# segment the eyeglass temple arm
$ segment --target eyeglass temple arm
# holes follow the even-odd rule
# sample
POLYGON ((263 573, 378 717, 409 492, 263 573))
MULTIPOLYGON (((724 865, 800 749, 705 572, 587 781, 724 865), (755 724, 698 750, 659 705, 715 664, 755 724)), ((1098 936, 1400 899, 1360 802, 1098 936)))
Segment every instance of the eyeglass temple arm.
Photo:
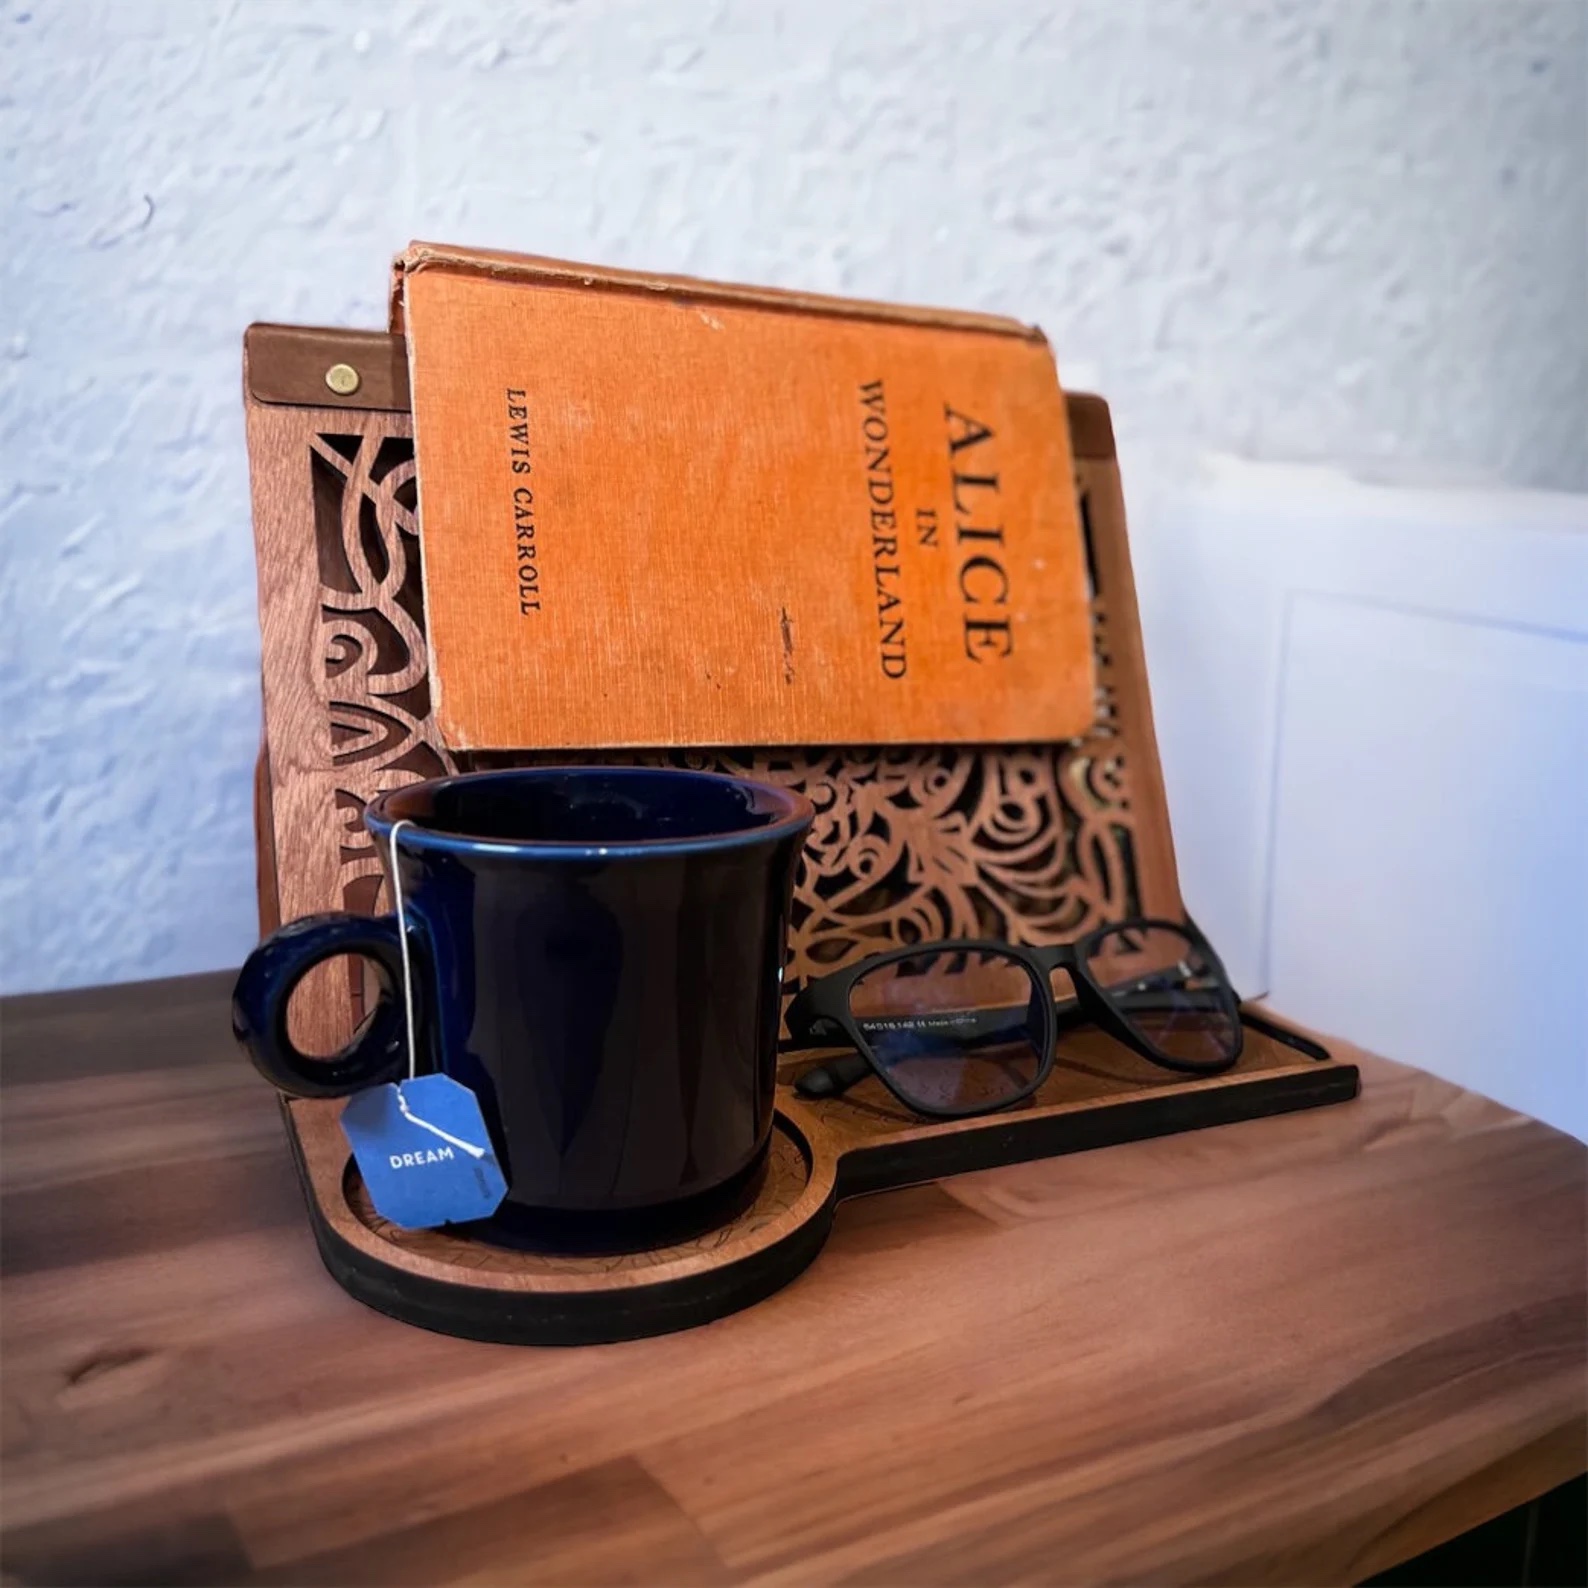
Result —
MULTIPOLYGON (((1249 1008, 1237 992, 1236 997, 1239 1016, 1243 1024, 1318 1061, 1328 1061, 1333 1057, 1328 1049, 1320 1043, 1249 1008)), ((1209 944, 1206 935, 1187 910, 1185 923, 1204 945, 1209 944)))
POLYGON ((867 1060, 857 1052, 816 1066, 802 1074, 795 1082, 795 1091, 801 1097, 814 1099, 840 1096, 865 1077, 870 1068, 867 1060))
MULTIPOLYGON (((1190 991, 1182 988, 1139 989, 1111 1001, 1126 1014, 1171 1011, 1184 1008, 1188 999, 1195 1008, 1201 998, 1206 1007, 1215 1007, 1219 999, 1217 991, 1190 991)), ((1243 1024, 1316 1060, 1326 1061, 1333 1057, 1324 1046, 1300 1033, 1248 1008, 1237 1000, 1237 1013, 1243 1024)), ((1072 1026, 1086 1023, 1087 1017, 1073 999, 1056 1005, 1056 1021, 1060 1031, 1072 1026)))
MULTIPOLYGON (((790 1035, 790 1042, 780 1045, 785 1050, 824 1046, 829 1038, 842 1038, 841 1030, 833 1020, 815 1012, 808 986, 795 996, 785 1012, 785 1023, 790 1035)), ((796 1089, 801 1095, 811 1097, 839 1095, 861 1080, 869 1067, 866 1060, 857 1052, 816 1067, 796 1082, 796 1089)))
MULTIPOLYGON (((1194 1008, 1199 998, 1207 1000, 1210 1006, 1218 1000, 1218 992, 1211 990, 1189 990, 1177 985, 1162 988, 1140 987, 1112 1001, 1126 1013, 1140 1013, 1183 1008, 1189 998, 1194 1008)), ((1327 1048, 1302 1034, 1247 1007, 1237 996, 1237 1013, 1243 1024, 1316 1060, 1327 1061, 1332 1057, 1327 1048)), ((1085 1022, 1086 1017, 1073 999, 1056 1005, 1056 1018, 1060 1030, 1085 1022)))
MULTIPOLYGON (((812 1068, 799 1077, 794 1088, 801 1097, 824 1098, 842 1095, 866 1076, 871 1066, 861 1054, 853 1053, 812 1068)), ((1246 1025, 1317 1060, 1326 1061, 1332 1056, 1325 1047, 1309 1038, 1243 1006, 1237 1012, 1246 1025)), ((1163 996, 1168 989, 1135 989, 1113 1001, 1123 1013, 1143 1013, 1170 1008, 1184 1008, 1188 993, 1184 988, 1173 989, 1173 999, 1163 996)), ((958 1027, 960 1036, 973 1037, 1000 1029, 1007 1021, 1007 1010, 989 1009, 958 1027)), ((1056 1033, 1091 1022, 1090 1017, 1075 998, 1057 1001, 1054 1006, 1056 1033)), ((1218 1001, 1218 993, 1210 991, 1205 995, 1211 1007, 1218 1001)), ((1188 996, 1194 1001, 1199 994, 1192 992, 1188 996)))
POLYGON ((1276 1041, 1300 1051, 1314 1060, 1327 1061, 1333 1057, 1325 1046, 1306 1036, 1242 1005, 1239 1010, 1240 1017, 1243 1023, 1276 1041))

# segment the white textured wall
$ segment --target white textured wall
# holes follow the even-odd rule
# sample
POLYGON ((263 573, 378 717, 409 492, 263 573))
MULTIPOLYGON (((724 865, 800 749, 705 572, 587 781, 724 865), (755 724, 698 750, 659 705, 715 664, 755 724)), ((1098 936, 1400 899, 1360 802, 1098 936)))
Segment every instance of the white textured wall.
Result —
POLYGON ((8 0, 0 9, 0 262, 0 986, 12 991, 233 964, 253 938, 249 773, 257 738, 257 640, 238 370, 241 328, 253 318, 379 326, 388 256, 414 235, 871 296, 1007 310, 1044 324, 1071 384, 1095 385, 1114 401, 1133 498, 1165 483, 1152 462, 1208 445, 1265 457, 1331 458, 1572 489, 1588 485, 1587 8, 1573 0, 1379 0, 1358 4, 911 1, 363 4, 361 0, 8 0))

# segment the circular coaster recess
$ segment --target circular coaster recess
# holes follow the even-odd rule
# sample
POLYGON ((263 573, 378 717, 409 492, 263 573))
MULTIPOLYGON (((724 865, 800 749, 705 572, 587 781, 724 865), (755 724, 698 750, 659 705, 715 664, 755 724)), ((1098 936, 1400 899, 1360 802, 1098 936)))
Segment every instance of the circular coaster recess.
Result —
POLYGON ((789 1282, 813 1259, 827 1236, 836 1199, 832 1164, 816 1162, 806 1135, 781 1112, 776 1119, 764 1177, 753 1201, 729 1222, 685 1241, 639 1251, 590 1255, 516 1250, 488 1243, 451 1228, 407 1231, 376 1214, 335 1122, 335 1105, 295 1103, 291 1107, 303 1170, 318 1194, 309 1198, 321 1254, 334 1277, 355 1297, 390 1316, 441 1332, 509 1343, 578 1344, 641 1337, 693 1326, 749 1306, 789 1282))

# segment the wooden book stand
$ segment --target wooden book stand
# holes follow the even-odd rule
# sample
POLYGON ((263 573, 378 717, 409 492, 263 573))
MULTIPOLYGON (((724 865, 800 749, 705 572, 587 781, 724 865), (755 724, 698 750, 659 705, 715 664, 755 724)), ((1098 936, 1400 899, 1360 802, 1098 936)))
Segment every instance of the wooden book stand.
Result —
MULTIPOLYGON (((977 1168, 1347 1100, 1359 1090, 1355 1064, 1318 1061, 1250 1030, 1235 1070, 1191 1080, 1162 1071, 1097 1031, 1066 1036, 1051 1079, 1025 1107, 972 1120, 923 1123, 870 1079, 840 1098, 807 1102, 788 1085, 813 1056, 785 1064, 771 1167, 756 1203, 730 1225, 678 1247, 602 1257, 527 1254, 488 1246, 448 1230, 400 1231, 371 1210, 338 1124, 341 1102, 287 1102, 283 1108, 321 1253, 332 1274, 357 1298, 404 1320, 471 1337, 546 1344, 624 1338, 689 1326, 746 1305, 785 1284, 819 1251, 838 1199, 977 1168)), ((261 928, 331 908, 371 913, 383 908, 381 863, 360 821, 364 801, 385 788, 483 764, 571 760, 567 755, 453 757, 431 719, 405 346, 400 336, 256 324, 245 336, 245 394, 262 625, 265 740, 255 781, 261 928), (338 397, 326 373, 341 364, 357 372, 357 391, 338 397)), ((1091 591, 1099 686, 1095 726, 1086 738, 1056 745, 593 753, 587 761, 648 761, 733 771, 802 789, 819 810, 795 893, 789 983, 898 943, 963 935, 1037 944, 1069 940, 1105 921, 1136 914, 1184 918, 1154 734, 1109 410, 1100 397, 1068 397, 1091 591)), ((327 965, 297 994, 293 1032, 305 1051, 334 1052, 361 1018, 367 995, 359 971, 327 965)))

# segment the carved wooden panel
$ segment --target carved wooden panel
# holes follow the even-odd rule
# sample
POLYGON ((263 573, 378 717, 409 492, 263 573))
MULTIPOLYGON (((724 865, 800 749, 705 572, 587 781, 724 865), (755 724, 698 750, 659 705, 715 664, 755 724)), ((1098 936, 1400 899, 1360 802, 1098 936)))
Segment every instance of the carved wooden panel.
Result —
MULTIPOLYGON (((1118 478, 1105 409, 1095 398, 1071 398, 1079 496, 1087 550, 1099 684, 1097 724, 1081 741, 1020 747, 843 748, 590 754, 589 761, 650 761, 740 772, 805 791, 819 811, 796 887, 790 982, 879 948, 940 936, 979 935, 1040 944, 1072 938, 1103 920, 1141 911, 1177 915, 1180 907, 1147 695, 1118 478)), ((299 406, 250 394, 248 409, 263 634, 267 755, 261 845, 273 844, 281 919, 336 907, 369 913, 380 907, 381 866, 360 819, 364 802, 384 789, 471 765, 569 761, 567 753, 452 758, 431 720, 410 417, 397 408, 299 406)), ((357 1011, 346 984, 324 976, 294 1029, 325 1051, 346 1037, 357 1011)), ((313 333, 320 349, 336 333, 313 333)))

